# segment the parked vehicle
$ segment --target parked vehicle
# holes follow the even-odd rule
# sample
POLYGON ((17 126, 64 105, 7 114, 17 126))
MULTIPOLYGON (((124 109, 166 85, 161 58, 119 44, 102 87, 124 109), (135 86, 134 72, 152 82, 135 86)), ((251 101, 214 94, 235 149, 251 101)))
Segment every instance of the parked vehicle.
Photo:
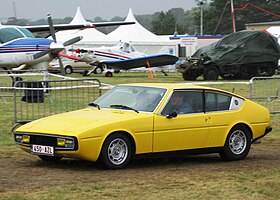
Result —
POLYGON ((255 76, 272 76, 278 68, 278 61, 280 58, 280 47, 278 43, 277 38, 267 33, 260 31, 241 31, 239 32, 230 34, 219 41, 199 49, 188 59, 181 61, 181 63, 177 64, 177 67, 182 74, 184 80, 196 80, 197 77, 203 75, 204 80, 217 80, 219 75, 225 79, 249 79, 255 76))
POLYGON ((44 161, 57 161, 64 157, 68 157, 100 162, 105 168, 117 169, 126 167, 135 156, 142 155, 184 151, 200 153, 219 153, 222 159, 231 161, 244 159, 250 151, 251 143, 263 137, 271 131, 269 110, 264 107, 248 99, 225 91, 207 87, 182 84, 165 84, 144 83, 140 84, 123 84, 115 87, 92 103, 85 109, 55 115, 30 122, 16 129, 14 136, 16 143, 25 151, 34 155, 38 155, 44 161))
MULTIPOLYGON (((86 70, 90 70, 94 67, 93 66, 84 62, 76 61, 75 61, 71 59, 61 57, 64 68, 66 74, 77 73, 82 73, 86 70)), ((48 71, 56 73, 60 72, 60 66, 58 60, 53 60, 55 61, 50 62, 48 69, 48 71)))

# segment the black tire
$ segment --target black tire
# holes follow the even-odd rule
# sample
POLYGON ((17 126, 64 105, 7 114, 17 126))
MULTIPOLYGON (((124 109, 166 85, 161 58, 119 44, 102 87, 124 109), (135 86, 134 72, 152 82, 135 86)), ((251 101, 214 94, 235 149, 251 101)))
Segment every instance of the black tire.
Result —
POLYGON ((220 157, 224 160, 228 161, 241 160, 245 159, 248 154, 250 150, 251 144, 251 135, 249 129, 243 125, 236 125, 236 126, 232 128, 228 135, 224 146, 222 151, 220 153, 220 157))
POLYGON ((38 157, 42 160, 44 161, 51 162, 56 162, 62 159, 62 157, 52 156, 39 155, 38 157))
MULTIPOLYGON (((250 79, 255 76, 257 76, 257 74, 256 70, 252 70, 252 66, 251 68, 249 64, 247 65, 243 64, 245 65, 241 65, 240 67, 240 71, 239 76, 241 79, 246 79, 244 80, 250 79)), ((256 66, 255 67, 256 69, 256 66)))
POLYGON ((66 66, 64 69, 64 70, 66 74, 70 74, 74 71, 73 70, 71 66, 66 66))
POLYGON ((128 137, 124 134, 120 133, 116 133, 111 135, 107 137, 102 147, 102 149, 98 160, 102 165, 104 167, 107 169, 121 169, 127 167, 132 157, 132 147, 131 142, 128 137))
POLYGON ((113 73, 109 71, 108 70, 105 74, 105 77, 113 77, 113 73))
POLYGON ((203 75, 204 80, 217 80, 219 75, 219 71, 218 71, 217 67, 213 66, 206 66, 204 70, 203 75))
POLYGON ((268 64, 267 68, 266 72, 267 70, 267 76, 273 76, 275 73, 277 67, 273 66, 269 66, 268 64))

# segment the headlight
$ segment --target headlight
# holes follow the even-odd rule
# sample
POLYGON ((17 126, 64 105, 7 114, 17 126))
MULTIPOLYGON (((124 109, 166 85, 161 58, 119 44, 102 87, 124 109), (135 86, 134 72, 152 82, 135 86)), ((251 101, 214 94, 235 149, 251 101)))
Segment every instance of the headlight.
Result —
POLYGON ((57 141, 57 146, 64 147, 65 147, 65 139, 61 138, 58 138, 57 141))
POLYGON ((28 135, 16 135, 15 137, 15 141, 18 143, 30 143, 30 136, 28 135))
POLYGON ((15 141, 18 143, 22 143, 23 142, 23 138, 22 135, 15 135, 15 141))
POLYGON ((57 138, 57 146, 59 147, 72 148, 70 149, 74 148, 74 140, 71 138, 57 138))
POLYGON ((23 135, 22 138, 23 143, 30 143, 30 136, 28 135, 23 135))

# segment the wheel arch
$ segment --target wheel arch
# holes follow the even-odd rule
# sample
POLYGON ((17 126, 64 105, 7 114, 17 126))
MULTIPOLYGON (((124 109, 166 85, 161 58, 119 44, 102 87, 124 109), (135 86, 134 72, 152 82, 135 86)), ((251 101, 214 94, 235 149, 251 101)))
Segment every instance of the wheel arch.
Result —
MULTIPOLYGON (((118 131, 114 131, 105 136, 102 143, 102 147, 103 147, 105 140, 110 136, 116 134, 122 134, 126 136, 127 136, 131 143, 132 149, 132 156, 134 156, 136 152, 136 146, 135 139, 132 134, 131 134, 128 132, 124 130, 116 130, 118 131)), ((100 154, 99 155, 100 157, 100 154)))
POLYGON ((66 68, 68 67, 72 69, 74 68, 70 65, 68 64, 63 67, 66 68))
POLYGON ((252 129, 247 123, 243 122, 238 122, 240 123, 236 123, 227 131, 227 135, 226 133, 224 140, 223 141, 223 145, 225 145, 225 143, 229 134, 231 131, 232 130, 237 126, 242 126, 246 128, 247 128, 248 132, 249 131, 251 139, 252 141, 253 135, 252 129))
POLYGON ((215 67, 218 71, 218 73, 221 73, 221 69, 220 66, 213 62, 209 62, 207 63, 206 61, 204 64, 203 62, 203 67, 204 69, 208 67, 215 67))

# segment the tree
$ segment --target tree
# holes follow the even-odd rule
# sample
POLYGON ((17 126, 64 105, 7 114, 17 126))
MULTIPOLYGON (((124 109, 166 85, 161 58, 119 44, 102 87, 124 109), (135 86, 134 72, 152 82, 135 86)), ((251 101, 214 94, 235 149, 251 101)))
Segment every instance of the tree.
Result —
POLYGON ((4 24, 9 25, 17 25, 22 26, 29 25, 29 20, 25 19, 18 19, 15 17, 9 17, 6 23, 4 24))
MULTIPOLYGON (((266 0, 268 1, 260 0, 249 1, 247 0, 240 0, 238 1, 234 1, 234 5, 235 11, 234 10, 235 17, 236 29, 237 31, 245 29, 245 24, 252 23, 264 22, 279 21, 279 17, 274 16, 263 11, 266 10, 279 15, 280 5, 278 0, 266 0), (242 11, 242 9, 248 2, 249 4, 242 11), (259 8, 264 10, 257 9, 259 8)), ((221 0, 215 0, 209 4, 209 9, 204 10, 205 28, 205 34, 212 34, 216 30, 216 34, 227 34, 232 32, 232 22, 231 7, 229 1, 221 0)), ((199 24, 197 17, 195 23, 199 24)))
POLYGON ((159 13, 158 18, 158 19, 152 21, 152 32, 158 35, 169 35, 173 34, 175 30, 176 22, 174 17, 171 12, 166 12, 166 13, 162 11, 162 12, 159 13))

